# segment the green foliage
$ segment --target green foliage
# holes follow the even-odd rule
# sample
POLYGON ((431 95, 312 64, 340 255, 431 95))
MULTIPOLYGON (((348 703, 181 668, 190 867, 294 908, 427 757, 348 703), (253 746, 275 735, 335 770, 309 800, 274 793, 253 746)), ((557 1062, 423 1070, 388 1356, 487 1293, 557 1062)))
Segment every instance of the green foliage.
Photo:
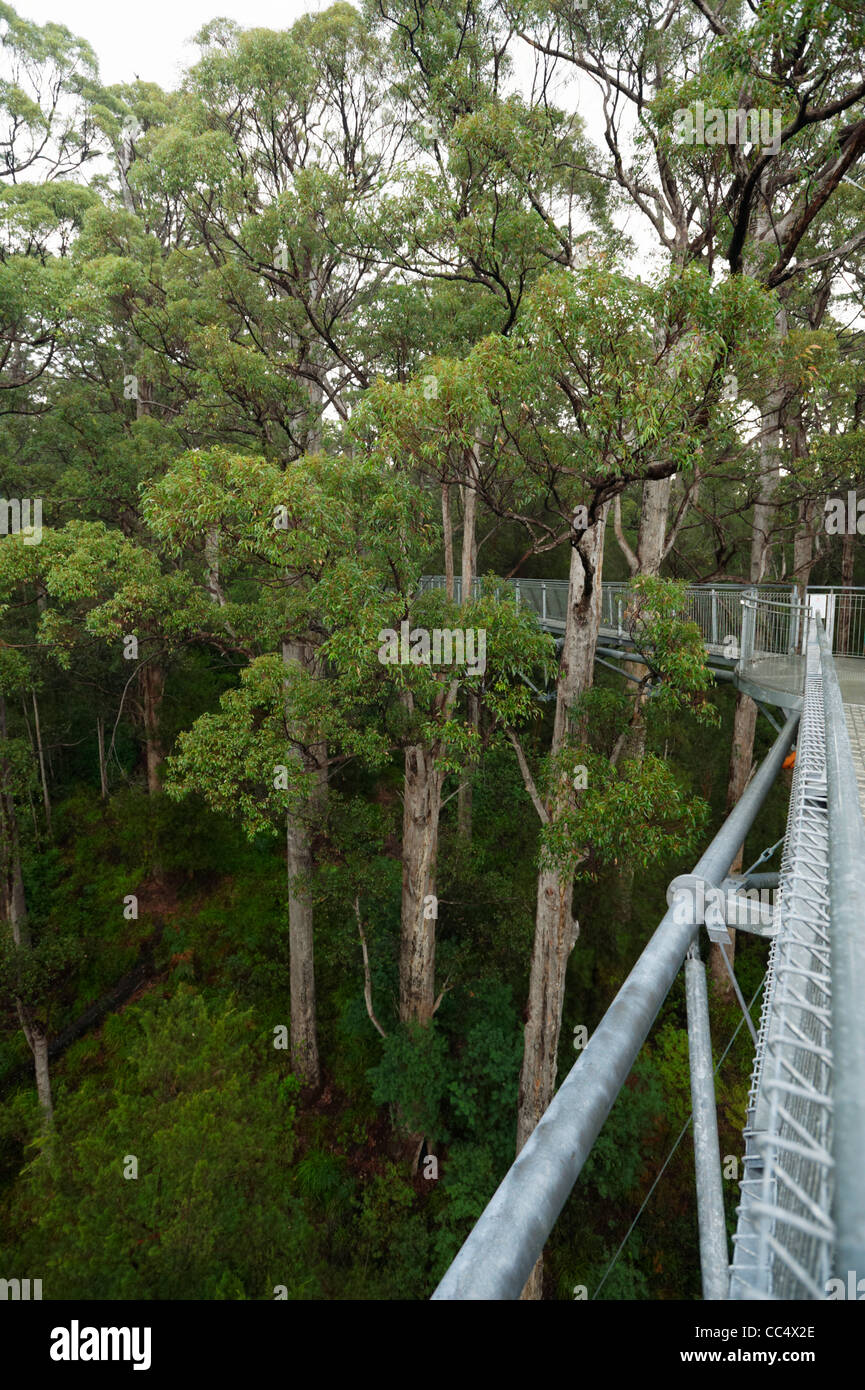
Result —
POLYGON ((454 1062, 454 1073, 449 1089, 451 1123, 455 1133, 468 1135, 488 1153, 497 1171, 502 1173, 513 1157, 515 1138, 515 1110, 513 1102, 522 1056, 522 1040, 518 1017, 509 986, 486 978, 462 1005, 461 1039, 454 1062))
POLYGON ((609 864, 625 858, 645 866, 693 849, 708 820, 709 808, 682 785, 666 763, 651 753, 640 760, 625 760, 620 767, 584 750, 567 748, 552 765, 558 772, 558 782, 570 785, 574 767, 586 767, 587 787, 564 801, 555 819, 545 825, 542 834, 542 863, 579 866, 588 859, 587 867, 577 869, 581 877, 597 873, 596 863, 609 864))
POLYGON ((313 1149, 295 1165, 294 1172, 299 1192, 313 1203, 325 1209, 339 1203, 351 1185, 347 1181, 344 1161, 337 1156, 313 1149))
POLYGON ((279 1074, 278 1057, 248 1012, 208 1005, 202 997, 180 987, 169 1000, 153 996, 109 1023, 103 1035, 111 1084, 109 1104, 101 1079, 86 1080, 70 1094, 58 1093, 57 1164, 35 1162, 29 1169, 15 1217, 18 1255, 43 1272, 47 1296, 66 1298, 270 1298, 274 1284, 285 1283, 296 1297, 304 1292, 303 1253, 309 1235, 300 1208, 285 1194, 284 1175, 295 1153, 294 1100, 298 1089, 279 1074), (138 1178, 123 1178, 129 1155, 138 1158, 138 1178))
POLYGON ((429 1263, 431 1251, 431 1237, 422 1213, 418 1211, 414 1189, 398 1166, 392 1163, 363 1186, 356 1232, 358 1269, 363 1271, 364 1296, 406 1299, 419 1299, 426 1296, 430 1283, 429 1263))
POLYGON ((681 615, 685 600, 685 585, 648 576, 637 576, 631 583, 632 598, 626 609, 625 624, 637 651, 657 681, 656 697, 663 710, 677 711, 684 708, 690 708, 699 720, 716 726, 719 721, 717 711, 705 696, 712 684, 702 635, 697 622, 683 621, 681 615))
POLYGON ((447 1040, 434 1022, 426 1027, 409 1024, 401 1025, 383 1041, 381 1061, 369 1072, 375 1103, 391 1105, 396 1119, 413 1132, 428 1134, 446 1142, 449 1136, 444 1120, 443 1107, 447 1091, 448 1073, 447 1040))

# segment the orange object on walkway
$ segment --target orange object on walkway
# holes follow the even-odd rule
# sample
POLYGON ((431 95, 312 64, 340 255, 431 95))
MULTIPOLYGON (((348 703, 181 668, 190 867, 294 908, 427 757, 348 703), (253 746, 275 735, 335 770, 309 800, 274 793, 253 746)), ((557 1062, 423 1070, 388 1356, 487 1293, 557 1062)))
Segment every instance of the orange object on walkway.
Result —
POLYGON ((796 753, 795 748, 785 759, 782 765, 783 769, 788 770, 794 767, 796 759, 796 753))

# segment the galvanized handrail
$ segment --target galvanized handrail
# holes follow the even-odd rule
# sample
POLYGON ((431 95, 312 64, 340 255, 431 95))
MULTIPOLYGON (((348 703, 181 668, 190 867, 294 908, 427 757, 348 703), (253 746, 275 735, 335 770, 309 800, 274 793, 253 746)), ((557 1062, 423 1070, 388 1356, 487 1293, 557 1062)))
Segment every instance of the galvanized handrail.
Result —
MULTIPOLYGON (((754 598, 748 597, 740 600, 743 606, 775 607, 787 611, 797 609, 812 612, 809 605, 800 601, 791 599, 785 602, 779 600, 767 599, 758 596, 754 598)), ((748 586, 748 593, 753 592, 753 586, 748 586)))
POLYGON ((804 644, 807 639, 808 624, 813 612, 810 606, 791 597, 783 602, 760 595, 753 586, 739 601, 742 610, 741 639, 738 670, 747 679, 788 690, 800 696, 804 676, 804 644), (747 669, 753 665, 758 669, 753 672, 747 669))

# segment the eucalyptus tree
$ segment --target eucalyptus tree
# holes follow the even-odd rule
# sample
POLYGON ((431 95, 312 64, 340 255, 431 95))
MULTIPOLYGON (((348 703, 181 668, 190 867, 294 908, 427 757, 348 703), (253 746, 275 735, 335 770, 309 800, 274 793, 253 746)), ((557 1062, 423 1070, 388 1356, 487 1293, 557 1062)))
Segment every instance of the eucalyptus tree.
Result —
MULTIPOLYGON (((514 69, 514 34, 501 7, 477 3, 413 7, 396 0, 367 5, 387 43, 394 74, 394 96, 402 112, 414 167, 389 200, 404 211, 387 246, 387 255, 424 295, 427 356, 407 365, 426 374, 426 392, 437 391, 441 358, 461 358, 487 332, 510 333, 518 319, 524 297, 542 273, 572 263, 585 220, 612 233, 604 185, 583 172, 588 152, 579 119, 560 109, 551 90, 514 69)), ((501 528, 501 522, 482 509, 476 484, 482 446, 481 435, 469 430, 461 448, 450 452, 446 469, 432 469, 431 483, 442 491, 445 570, 448 593, 458 571, 464 600, 471 594, 482 548, 501 528), (461 531, 458 559, 451 537, 461 531)), ((467 768, 459 789, 459 828, 464 843, 471 840, 472 768, 467 768)))
POLYGON ((609 502, 631 481, 694 467, 712 433, 729 429, 729 408, 722 389, 739 323, 750 324, 750 356, 756 360, 768 310, 766 297, 751 281, 735 280, 713 289, 705 275, 693 269, 656 288, 639 284, 600 268, 543 278, 527 297, 519 326, 511 335, 487 338, 460 364, 436 364, 440 395, 425 402, 422 378, 404 388, 386 388, 391 453, 417 469, 436 464, 445 476, 475 432, 483 438, 476 488, 491 511, 523 526, 536 553, 571 545, 571 575, 553 740, 554 753, 565 740, 569 711, 592 682, 593 657, 600 617, 600 581, 604 529, 609 502), (663 305, 677 333, 659 349, 649 316, 663 305), (664 448, 663 462, 649 456, 652 445, 664 448))
MULTIPOLYGON (((638 210, 673 268, 694 261, 735 275, 746 271, 779 294, 775 329, 780 340, 789 332, 793 280, 809 276, 811 309, 805 314, 814 329, 826 310, 826 285, 863 241, 858 227, 828 231, 826 213, 865 148, 862 16, 854 6, 838 5, 829 24, 823 6, 708 4, 692 0, 639 8, 618 4, 600 7, 516 0, 505 8, 519 37, 555 71, 569 69, 600 99, 601 151, 589 165, 638 210)), ((806 454, 803 404, 782 368, 774 379, 764 376, 757 401, 759 458, 742 457, 756 475, 747 577, 756 584, 766 577, 780 517, 778 491, 783 444, 799 459, 806 454)), ((616 533, 631 573, 656 572, 674 550, 686 512, 718 464, 708 457, 700 471, 682 484, 672 530, 667 528, 673 478, 649 479, 642 486, 635 548, 625 539, 619 503, 615 504, 616 533)), ((748 696, 738 696, 727 801, 734 805, 750 772, 757 710, 748 696)), ((813 501, 801 501, 794 569, 805 570, 813 543, 813 501)), ((743 400, 742 424, 754 414, 743 400)), ((722 474, 730 461, 720 458, 722 474)))
MULTIPOLYGON (((246 30, 225 20, 209 24, 198 36, 202 56, 187 75, 182 92, 162 101, 146 88, 127 95, 139 129, 122 147, 124 208, 92 225, 104 252, 90 274, 100 276, 137 345, 139 374, 148 384, 148 419, 135 422, 140 438, 150 438, 158 426, 182 438, 184 448, 219 445, 265 457, 278 479, 320 446, 334 419, 346 419, 353 394, 367 385, 387 274, 377 255, 378 195, 394 168, 400 135, 386 106, 387 89, 378 51, 353 6, 336 5, 322 15, 305 17, 286 31, 246 30), (133 238, 132 257, 122 254, 125 238, 133 238)), ((214 519, 201 535, 206 588, 225 648, 236 650, 237 616, 224 567, 237 565, 236 540, 220 521, 220 506, 213 502, 214 519)), ((291 879, 300 882, 311 855, 310 831, 327 788, 328 749, 295 733, 318 767, 308 806, 294 794, 287 832, 291 879)), ((277 644, 290 687, 298 667, 316 679, 319 641, 311 611, 306 631, 289 630, 277 644)), ((314 1005, 296 1001, 296 1052, 311 1084, 319 1075, 313 1023, 314 1005)), ((311 904, 302 892, 291 901, 292 970, 311 957, 311 904)), ((277 590, 303 580, 286 572, 277 590)), ((261 648, 253 640, 247 655, 254 658, 261 648)))
MULTIPOLYGON (((791 275, 836 261, 862 239, 853 233, 796 262, 795 251, 863 148, 862 117, 845 126, 848 113, 860 114, 864 89, 859 58, 862 20, 847 6, 838 7, 837 25, 826 25, 817 8, 794 5, 715 6, 682 2, 654 7, 524 4, 520 0, 506 9, 522 39, 555 68, 568 68, 601 97, 602 153, 591 166, 617 186, 644 218, 673 267, 695 259, 737 273, 745 267, 769 286, 783 290, 791 275), (770 130, 749 138, 762 116, 769 117, 770 130), (706 124, 696 131, 698 103, 706 124)), ((654 480, 644 486, 635 555, 624 546, 631 571, 654 572, 672 547, 666 533, 670 481, 654 480)), ((762 428, 762 489, 756 505, 751 577, 759 580, 766 566, 772 493, 777 480, 778 391, 773 393, 762 428)))
MULTIPOLYGON (((422 649, 392 673, 403 712, 403 880, 401 926, 400 1016, 403 1021, 429 1022, 434 1002, 434 919, 424 905, 434 892, 440 814, 446 773, 476 762, 482 743, 511 736, 512 730, 531 716, 531 691, 517 673, 545 667, 551 654, 542 636, 484 592, 474 598, 464 591, 461 608, 453 606, 453 572, 434 612, 435 595, 416 597, 411 587, 401 594, 406 610, 393 631, 424 619, 434 631, 453 632, 465 641, 483 635, 484 660, 447 662, 441 671, 428 670, 422 649)), ((402 385, 380 382, 369 391, 353 428, 364 437, 383 472, 392 468, 411 476, 437 476, 441 488, 443 525, 449 524, 445 496, 450 482, 464 469, 464 459, 483 430, 485 403, 478 381, 458 363, 434 359, 425 366, 435 371, 436 393, 428 392, 429 374, 402 385)))
POLYGON ((377 197, 394 168, 400 135, 386 107, 387 88, 376 48, 352 6, 339 4, 320 15, 304 17, 287 31, 249 30, 218 20, 200 32, 201 59, 189 72, 182 97, 136 140, 127 179, 134 199, 154 211, 162 204, 176 236, 154 296, 144 283, 130 305, 134 324, 150 354, 162 358, 162 369, 194 389, 187 416, 201 443, 219 438, 243 448, 251 443, 285 464, 321 439, 323 411, 345 418, 351 393, 368 383, 369 347, 386 274, 376 253, 377 197))
POLYGON ((2 156, 0 175, 17 184, 25 174, 30 182, 37 176, 39 182, 68 178, 98 154, 98 140, 91 105, 98 91, 96 58, 90 45, 60 24, 50 22, 41 26, 18 14, 13 7, 4 2, 0 6, 0 152, 2 156))
POLYGON ((0 190, 3 201, 0 240, 0 410, 5 415, 26 414, 38 409, 32 390, 54 361, 68 283, 64 273, 64 252, 68 250, 70 230, 88 201, 86 191, 69 182, 99 151, 98 133, 92 116, 92 103, 98 91, 96 61, 91 47, 60 24, 35 25, 4 3, 0 7, 0 190))
POLYGON ((200 600, 211 602, 212 641, 246 658, 240 687, 224 697, 219 714, 203 715, 181 740, 170 790, 176 795, 197 787, 216 808, 240 814, 251 835, 279 821, 285 826, 290 960, 290 1023, 293 1066, 309 1087, 318 1087, 321 1078, 316 1023, 312 900, 308 880, 312 864, 312 839, 320 820, 322 779, 327 777, 327 725, 303 696, 292 709, 296 692, 315 690, 320 684, 322 625, 310 595, 327 553, 329 499, 319 481, 314 458, 301 460, 284 473, 272 462, 217 447, 188 452, 146 490, 143 503, 149 527, 164 550, 198 575, 200 600), (220 576, 215 580, 207 541, 215 532, 220 538, 220 576), (259 771, 249 790, 251 758, 259 771))
MULTIPOLYGON (((713 288, 703 273, 692 269, 655 288, 631 282, 601 267, 542 280, 529 298, 519 333, 480 345, 470 359, 488 395, 493 425, 478 485, 491 509, 522 522, 537 551, 569 544, 571 559, 564 639, 558 674, 551 757, 556 763, 572 741, 573 712, 593 681, 593 664, 599 626, 604 531, 609 503, 630 482, 695 469, 712 434, 729 427, 729 403, 724 400, 723 381, 743 324, 748 323, 751 351, 757 360, 771 307, 757 285, 740 277, 713 288), (659 350, 654 329, 661 308, 678 329, 659 350), (537 503, 544 500, 551 516, 545 521, 537 503)), ((565 863, 540 870, 530 998, 546 1004, 529 1010, 518 1120, 518 1144, 523 1144, 552 1097, 566 965, 577 936, 572 909, 573 866, 565 863)), ((545 807, 552 833, 574 803, 576 789, 562 776, 548 790, 545 807)))
MULTIPOLYGON (((566 969, 579 932, 572 908, 575 875, 581 859, 575 830, 586 788, 574 785, 573 768, 588 737, 584 699, 590 691, 599 626, 604 529, 609 502, 633 480, 694 469, 712 435, 730 428, 730 403, 724 399, 723 382, 744 324, 750 347, 742 362, 757 363, 771 320, 771 303, 755 283, 740 277, 713 288, 705 274, 693 268, 654 288, 598 268, 542 278, 526 298, 519 323, 511 334, 484 339, 462 363, 437 364, 440 396, 425 403, 422 381, 379 390, 379 414, 385 413, 389 452, 407 467, 447 469, 473 433, 482 439, 476 488, 491 512, 523 526, 536 553, 570 545, 571 559, 563 648, 558 668, 549 775, 539 788, 514 730, 509 733, 528 792, 542 822, 544 841, 558 850, 542 858, 538 878, 535 931, 518 1110, 518 1148, 523 1145, 553 1096, 566 969), (654 327, 661 305, 675 329, 659 350, 654 327)), ((678 809, 682 805, 650 759, 643 780, 632 759, 627 777, 636 805, 650 806, 663 824, 663 805, 678 809)), ((636 843, 617 820, 624 843, 636 843)))
POLYGON ((236 690, 224 695, 219 712, 203 715, 180 741, 172 785, 180 793, 196 788, 216 807, 240 814, 249 834, 287 823, 292 1050, 295 1067, 310 1086, 321 1078, 315 1023, 312 873, 315 867, 313 836, 322 829, 325 808, 316 792, 322 746, 328 750, 328 774, 353 757, 382 771, 395 750, 408 750, 402 848, 403 884, 400 938, 400 1020, 427 1025, 435 1012, 435 848, 441 791, 446 772, 456 770, 476 734, 467 726, 458 697, 468 687, 476 690, 495 728, 520 724, 532 715, 531 692, 517 672, 548 659, 548 643, 527 620, 480 599, 457 620, 477 624, 470 634, 447 625, 449 649, 438 662, 433 643, 456 612, 437 596, 417 597, 418 578, 439 534, 430 514, 430 496, 405 473, 383 464, 388 438, 384 431, 368 457, 307 455, 283 473, 268 462, 217 452, 188 456, 150 490, 145 503, 150 524, 163 543, 177 553, 201 546, 208 525, 219 525, 229 573, 249 565, 263 596, 258 603, 232 603, 230 593, 221 617, 235 630, 253 632, 258 647, 236 690), (281 652, 290 641, 314 648, 307 661, 285 665, 281 652), (483 636, 484 648, 460 652, 460 640, 483 636))
MULTIPOLYGON (((604 172, 644 215, 674 266, 696 258, 711 266, 725 261, 734 274, 746 267, 770 287, 782 288, 792 277, 840 259, 863 239, 854 231, 796 261, 800 244, 865 147, 862 101, 865 94, 861 64, 862 19, 852 7, 839 5, 833 25, 826 23, 821 9, 796 5, 712 6, 683 2, 635 12, 632 6, 516 5, 509 8, 514 26, 533 50, 586 76, 603 98, 604 172), (771 116, 771 138, 748 139, 748 116, 771 116), (705 136, 695 130, 696 102, 706 109, 705 136), (691 116, 689 140, 681 118, 691 116)), ((755 564, 764 569, 771 481, 766 470, 766 488, 755 518, 755 564)), ((778 433, 769 419, 765 435, 778 433)))

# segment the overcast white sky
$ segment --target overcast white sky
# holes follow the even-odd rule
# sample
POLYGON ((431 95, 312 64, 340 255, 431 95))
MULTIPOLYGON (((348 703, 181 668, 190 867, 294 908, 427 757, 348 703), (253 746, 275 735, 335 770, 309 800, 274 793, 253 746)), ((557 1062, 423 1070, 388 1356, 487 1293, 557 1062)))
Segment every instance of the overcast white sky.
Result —
POLYGON ((75 34, 88 40, 98 56, 102 80, 110 84, 134 80, 134 74, 168 88, 175 85, 183 67, 194 61, 198 53, 189 41, 202 25, 218 16, 230 18, 247 27, 286 28, 302 14, 326 8, 331 0, 144 0, 144 4, 128 0, 9 0, 19 14, 40 24, 50 21, 61 23, 75 34))

